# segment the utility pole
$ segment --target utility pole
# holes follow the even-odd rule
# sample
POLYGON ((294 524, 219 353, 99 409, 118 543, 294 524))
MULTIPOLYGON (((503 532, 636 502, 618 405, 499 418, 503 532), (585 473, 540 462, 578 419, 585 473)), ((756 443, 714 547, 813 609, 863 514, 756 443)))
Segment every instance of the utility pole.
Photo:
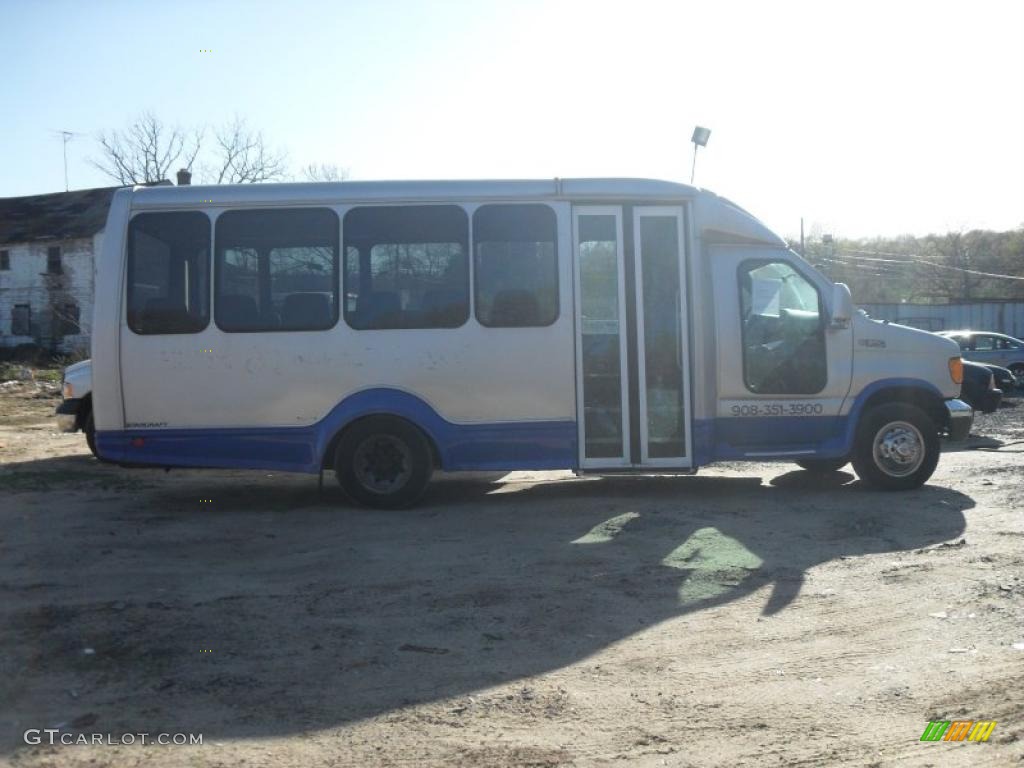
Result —
POLYGON ((804 219, 802 216, 800 219, 800 254, 802 258, 806 258, 805 244, 804 237, 804 219))

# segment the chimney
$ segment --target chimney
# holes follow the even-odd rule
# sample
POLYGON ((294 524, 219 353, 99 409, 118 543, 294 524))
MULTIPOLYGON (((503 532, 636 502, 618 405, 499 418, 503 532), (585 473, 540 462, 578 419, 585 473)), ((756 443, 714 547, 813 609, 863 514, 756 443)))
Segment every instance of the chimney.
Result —
POLYGON ((184 168, 177 171, 177 182, 178 186, 186 186, 191 184, 192 175, 190 171, 184 168))

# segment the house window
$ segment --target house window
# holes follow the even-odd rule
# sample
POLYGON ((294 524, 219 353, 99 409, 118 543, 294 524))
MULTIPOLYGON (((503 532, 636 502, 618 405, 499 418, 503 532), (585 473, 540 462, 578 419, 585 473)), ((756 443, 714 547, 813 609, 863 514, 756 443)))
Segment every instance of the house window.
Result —
POLYGON ((61 256, 61 250, 60 246, 52 246, 47 248, 47 273, 52 274, 63 274, 61 256))
POLYGON ((9 251, 5 249, 6 250, 0 250, 0 271, 6 271, 10 270, 10 258, 9 251))
POLYGON ((73 303, 66 303, 62 307, 54 309, 54 313, 53 324, 55 335, 61 337, 71 335, 76 335, 81 333, 80 322, 79 323, 80 315, 78 306, 73 303))
POLYGON ((15 336, 29 336, 32 334, 31 323, 31 307, 27 304, 15 304, 12 309, 12 318, 11 333, 15 336))

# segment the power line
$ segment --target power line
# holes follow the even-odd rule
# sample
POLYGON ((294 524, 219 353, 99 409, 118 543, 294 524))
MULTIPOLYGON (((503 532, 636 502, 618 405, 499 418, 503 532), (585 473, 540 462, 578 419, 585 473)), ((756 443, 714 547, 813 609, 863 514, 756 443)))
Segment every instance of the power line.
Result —
POLYGON ((881 251, 869 251, 850 248, 843 248, 844 252, 856 254, 863 254, 867 256, 887 256, 898 257, 905 260, 909 258, 913 258, 915 254, 881 251))
MULTIPOLYGON (((864 261, 877 263, 898 264, 912 267, 919 265, 929 266, 958 273, 1003 280, 1024 281, 1024 276, 994 273, 942 264, 911 254, 899 254, 883 252, 870 252, 845 249, 841 251, 835 251, 831 256, 853 260, 848 266, 856 266, 858 262, 864 261), (907 258, 893 259, 879 258, 874 255, 903 256, 907 258), (870 256, 855 255, 866 253, 874 254, 870 256)), ((835 262, 841 264, 844 262, 835 262)))
POLYGON ((924 260, 921 260, 919 263, 942 269, 983 277, 1011 280, 1024 281, 1024 276, 1010 275, 996 273, 992 273, 964 268, 950 266, 924 260))
POLYGON ((886 269, 873 268, 860 264, 850 264, 834 261, 836 268, 832 271, 836 274, 842 274, 855 273, 860 276, 869 276, 869 278, 905 278, 907 272, 902 272, 886 269))
POLYGON ((847 258, 865 261, 904 264, 912 264, 914 263, 913 259, 900 259, 878 258, 870 256, 852 255, 847 255, 850 254, 860 253, 853 251, 837 251, 832 255, 841 256, 847 258))

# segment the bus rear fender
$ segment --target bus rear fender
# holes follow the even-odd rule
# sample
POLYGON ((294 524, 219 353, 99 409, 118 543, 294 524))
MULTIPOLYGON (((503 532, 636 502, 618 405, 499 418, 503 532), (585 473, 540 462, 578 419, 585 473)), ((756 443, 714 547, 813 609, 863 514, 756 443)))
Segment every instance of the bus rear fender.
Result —
POLYGON ((358 422, 373 416, 386 416, 407 422, 423 434, 431 450, 435 468, 441 468, 442 464, 437 435, 442 434, 445 421, 431 406, 418 397, 398 389, 386 388, 376 388, 358 392, 348 397, 336 406, 321 422, 320 439, 317 447, 320 457, 321 469, 333 469, 335 450, 344 433, 358 422))

